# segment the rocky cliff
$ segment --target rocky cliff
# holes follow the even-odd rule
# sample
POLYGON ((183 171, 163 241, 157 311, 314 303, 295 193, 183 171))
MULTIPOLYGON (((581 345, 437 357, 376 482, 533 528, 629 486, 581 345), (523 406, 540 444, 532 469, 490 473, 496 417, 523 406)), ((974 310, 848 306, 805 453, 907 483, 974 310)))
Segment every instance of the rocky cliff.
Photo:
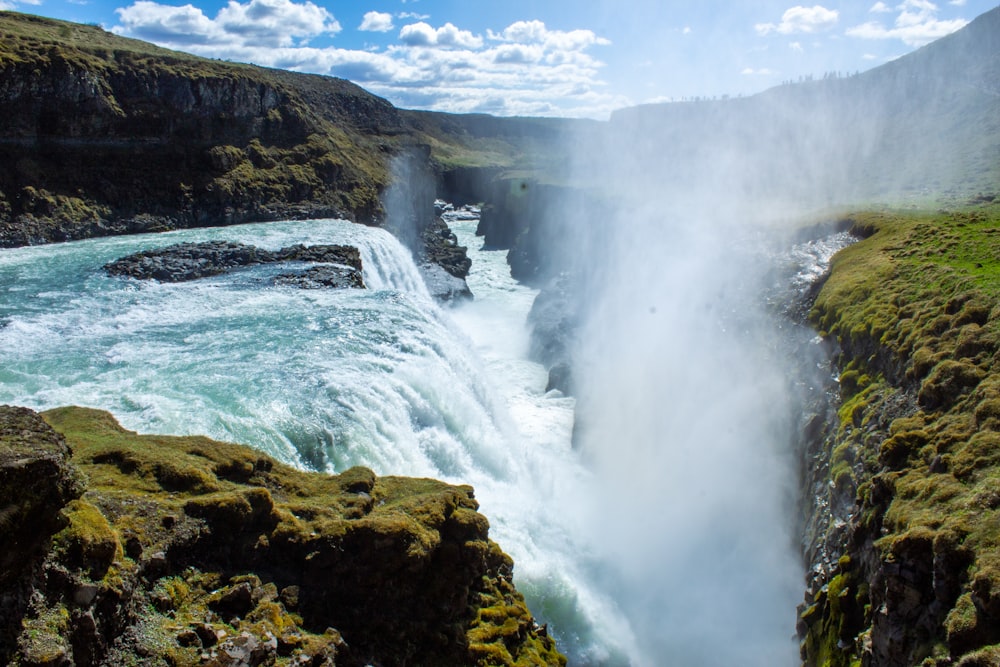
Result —
POLYGON ((0 663, 25 667, 141 664, 239 666, 272 665, 565 665, 544 627, 537 626, 511 581, 513 563, 488 536, 488 521, 478 512, 472 489, 428 480, 376 476, 368 469, 354 468, 335 476, 296 471, 245 447, 194 437, 141 436, 122 428, 108 413, 78 408, 57 409, 39 415, 27 409, 0 406, 0 526, 5 536, 0 573, 0 663))
POLYGON ((1000 520, 997 481, 1000 470, 1000 372, 997 365, 1000 336, 998 261, 1000 257, 1000 208, 986 198, 961 211, 929 213, 876 212, 852 217, 855 232, 867 238, 836 256, 830 276, 818 294, 810 318, 834 347, 839 396, 829 420, 813 422, 811 443, 804 459, 805 550, 811 568, 808 593, 799 621, 803 660, 807 666, 983 666, 1000 664, 1000 520))
POLYGON ((195 58, 111 35, 99 29, 9 13, 0 14, 0 111, 6 120, 0 136, 0 240, 9 246, 104 234, 291 217, 336 215, 374 222, 380 213, 379 194, 389 181, 386 155, 398 150, 404 123, 396 108, 348 82, 195 58))

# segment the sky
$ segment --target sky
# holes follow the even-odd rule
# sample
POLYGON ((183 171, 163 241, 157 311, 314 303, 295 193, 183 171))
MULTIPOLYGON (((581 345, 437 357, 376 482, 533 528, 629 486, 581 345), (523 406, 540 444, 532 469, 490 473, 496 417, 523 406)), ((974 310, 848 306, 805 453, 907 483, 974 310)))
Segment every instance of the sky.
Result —
POLYGON ((731 1, 711 0, 200 0, 0 0, 0 8, 97 25, 117 34, 208 57, 342 77, 404 108, 501 115, 607 118, 612 110, 644 103, 750 95, 782 83, 836 72, 843 76, 874 68, 958 29, 977 16, 997 6, 996 0, 904 0, 897 2, 854 0, 797 5, 785 0, 731 1))

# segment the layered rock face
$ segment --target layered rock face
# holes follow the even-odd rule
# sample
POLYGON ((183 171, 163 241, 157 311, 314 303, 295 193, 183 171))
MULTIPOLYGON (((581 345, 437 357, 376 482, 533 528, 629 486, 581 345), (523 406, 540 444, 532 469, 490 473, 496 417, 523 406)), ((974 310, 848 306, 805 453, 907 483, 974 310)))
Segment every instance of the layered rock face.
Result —
POLYGON ((3 594, 0 598, 0 662, 15 665, 176 665, 565 664, 550 638, 535 623, 511 582, 512 562, 488 537, 488 522, 478 511, 471 489, 432 481, 377 476, 359 467, 334 476, 292 470, 247 448, 200 438, 143 437, 120 427, 108 413, 76 408, 57 409, 41 416, 21 408, 1 407, 0 416, 0 496, 4 529, 15 537, 4 549, 3 594))
POLYGON ((406 124, 394 106, 343 80, 295 74, 200 59, 113 36, 97 28, 4 13, 0 28, 6 42, 0 57, 0 111, 6 120, 0 135, 0 243, 9 246, 105 234, 292 217, 336 216, 372 221, 380 214, 379 194, 388 181, 387 157, 406 124))
POLYGON ((859 215, 854 218, 855 231, 868 238, 839 254, 810 314, 815 325, 835 345, 840 397, 825 422, 820 418, 813 425, 804 467, 806 557, 811 567, 806 600, 798 623, 805 665, 896 667, 961 665, 967 667, 999 664, 1000 644, 1000 560, 996 482, 1000 469, 1000 379, 995 362, 1000 343, 995 233, 1000 214, 997 207, 975 202, 964 212, 931 214, 893 213, 859 215))

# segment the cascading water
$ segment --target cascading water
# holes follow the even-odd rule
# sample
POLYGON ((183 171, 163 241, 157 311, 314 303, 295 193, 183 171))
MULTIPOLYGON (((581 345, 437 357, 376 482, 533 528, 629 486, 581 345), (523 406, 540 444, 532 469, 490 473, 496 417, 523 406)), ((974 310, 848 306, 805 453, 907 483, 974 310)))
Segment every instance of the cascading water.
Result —
MULTIPOLYGON (((643 412, 660 385, 639 382, 602 397, 619 415, 618 421, 586 420, 591 445, 578 452, 570 446, 574 401, 556 392, 545 393, 545 371, 526 359, 525 317, 535 292, 511 281, 503 252, 479 251, 472 219, 451 221, 475 261, 469 281, 477 300, 447 313, 431 302, 408 253, 387 232, 341 221, 287 222, 93 240, 0 252, 0 401, 43 408, 76 403, 110 410, 129 428, 144 432, 204 435, 253 445, 286 462, 335 471, 361 463, 383 474, 429 476, 474 486, 494 537, 515 559, 517 585, 575 665, 721 664, 719 646, 729 642, 743 654, 739 664, 793 664, 732 631, 734 600, 780 600, 772 588, 800 585, 797 570, 774 577, 767 562, 784 548, 784 526, 762 526, 753 515, 782 496, 759 492, 787 471, 766 446, 753 457, 739 452, 763 436, 759 429, 736 433, 754 408, 733 409, 733 396, 771 391, 773 378, 750 378, 751 369, 724 348, 700 372, 720 375, 714 380, 676 373, 676 354, 702 359, 693 313, 706 305, 693 302, 678 310, 664 301, 665 277, 633 276, 661 300, 643 304, 643 314, 660 327, 608 343, 614 363, 585 372, 609 382, 624 369, 683 390, 669 398, 682 423, 707 396, 718 408, 681 439, 689 449, 660 451, 635 436, 637 425, 658 430, 663 439, 678 439, 681 426, 643 412), (269 283, 276 268, 264 266, 188 283, 162 284, 107 277, 102 264, 140 249, 221 238, 273 249, 297 243, 346 243, 360 247, 368 290, 303 290, 269 283), (721 490, 715 466, 733 454, 745 472, 721 490), (684 519, 695 503, 712 511, 698 516, 715 526, 707 533, 684 519), (678 636, 705 647, 701 656, 686 650, 678 636), (671 344, 675 355, 644 355, 671 344), (725 449, 707 445, 721 430, 725 449), (612 446, 598 450, 592 444, 604 436, 612 446), (739 574, 734 579, 720 576, 726 568, 739 574)), ((753 626, 770 647, 776 632, 790 650, 794 601, 753 626)), ((711 326, 729 326, 735 318, 712 318, 711 326)))
POLYGON ((99 239, 0 252, 0 401, 42 409, 70 403, 108 409, 128 428, 143 432, 195 434, 250 444, 288 463, 335 471, 354 465, 368 465, 380 474, 426 476, 474 486, 495 538, 516 559, 518 583, 572 655, 581 656, 615 642, 602 634, 616 626, 608 601, 589 588, 570 517, 579 477, 586 475, 569 447, 572 400, 544 393, 544 371, 522 359, 520 347, 493 347, 499 341, 524 341, 523 321, 532 293, 506 280, 498 302, 487 296, 454 316, 463 321, 468 334, 431 301, 408 252, 387 232, 339 220, 273 223, 99 239), (306 290, 270 284, 277 266, 260 266, 189 283, 164 284, 107 277, 100 266, 136 250, 222 238, 274 250, 292 244, 344 243, 360 247, 367 290, 306 290), (512 294, 511 309, 499 318, 491 307, 512 294), (490 340, 468 338, 486 332, 501 335, 490 340), (485 361, 474 350, 492 348, 485 361))

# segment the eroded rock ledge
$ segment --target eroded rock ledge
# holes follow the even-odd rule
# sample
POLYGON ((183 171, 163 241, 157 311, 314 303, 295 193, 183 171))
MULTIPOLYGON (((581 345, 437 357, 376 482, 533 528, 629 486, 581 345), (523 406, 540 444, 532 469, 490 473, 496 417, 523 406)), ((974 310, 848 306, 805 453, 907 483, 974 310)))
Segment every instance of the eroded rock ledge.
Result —
POLYGON ((123 428, 108 413, 82 408, 62 408, 41 414, 2 405, 0 413, 0 526, 15 538, 5 546, 0 603, 0 663, 16 665, 382 665, 566 664, 544 627, 537 626, 511 581, 513 563, 488 536, 488 521, 478 511, 472 489, 430 480, 375 476, 370 470, 355 467, 339 475, 300 472, 245 447, 197 437, 140 436, 123 428))

